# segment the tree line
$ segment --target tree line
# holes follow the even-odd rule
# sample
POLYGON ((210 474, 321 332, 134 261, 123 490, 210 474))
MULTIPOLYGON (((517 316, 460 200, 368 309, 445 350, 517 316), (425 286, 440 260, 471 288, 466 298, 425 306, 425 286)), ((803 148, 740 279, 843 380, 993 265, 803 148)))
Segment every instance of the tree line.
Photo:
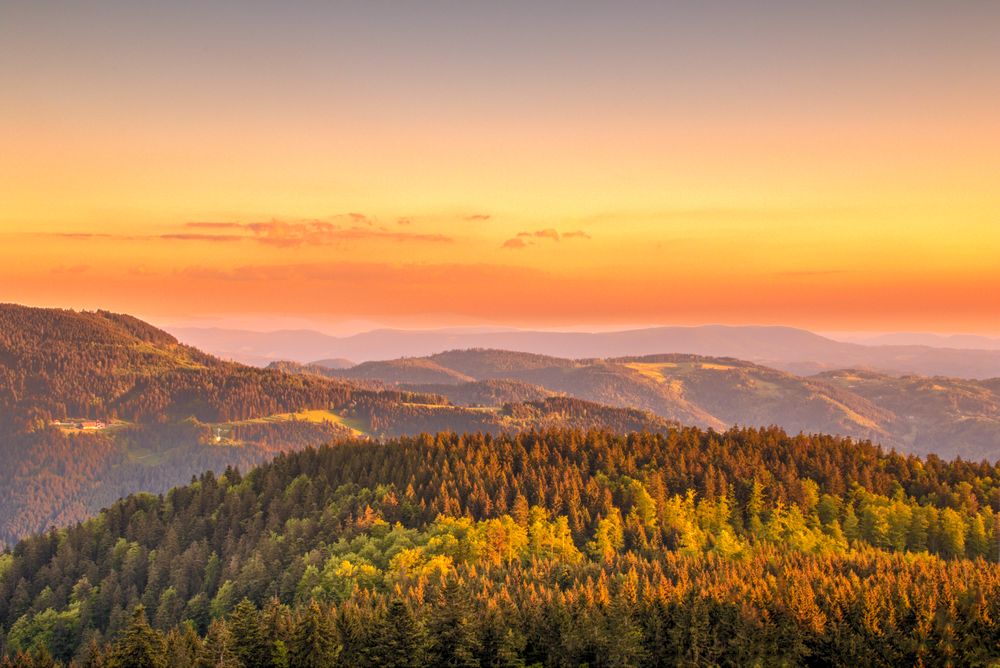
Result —
POLYGON ((1000 628, 996 465, 889 454, 870 444, 824 436, 789 436, 777 429, 734 429, 724 433, 676 428, 665 433, 616 434, 608 431, 550 430, 508 435, 446 433, 371 443, 346 443, 284 455, 247 473, 207 474, 162 496, 132 495, 85 523, 31 537, 0 558, 0 623, 6 655, 16 662, 54 661, 89 666, 174 665, 249 666, 420 665, 746 665, 750 664, 975 665, 997 659, 1000 628))

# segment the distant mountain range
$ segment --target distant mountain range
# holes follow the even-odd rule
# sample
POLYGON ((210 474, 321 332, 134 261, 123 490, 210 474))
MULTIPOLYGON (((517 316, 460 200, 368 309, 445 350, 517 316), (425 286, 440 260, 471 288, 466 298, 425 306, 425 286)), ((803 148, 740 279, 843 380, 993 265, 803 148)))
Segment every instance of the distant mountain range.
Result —
POLYGON ((170 331, 184 342, 224 358, 262 366, 279 359, 307 363, 326 358, 359 362, 405 357, 422 357, 454 349, 489 348, 575 358, 602 358, 669 353, 732 357, 803 375, 848 368, 864 369, 893 374, 914 374, 972 379, 1000 378, 1000 349, 949 348, 925 344, 872 345, 838 341, 804 330, 786 327, 713 325, 696 327, 660 327, 600 333, 531 331, 427 330, 404 330, 382 329, 340 338, 309 330, 289 330, 265 332, 209 328, 175 328, 170 331))
POLYGON ((908 452, 996 460, 1000 455, 1000 379, 981 381, 943 377, 897 376, 862 370, 837 370, 806 377, 732 358, 674 354, 574 360, 537 354, 485 349, 449 351, 426 357, 367 362, 344 370, 291 363, 276 363, 277 369, 358 382, 379 382, 403 390, 443 395, 456 404, 494 404, 535 399, 558 394, 607 405, 645 409, 671 421, 723 430, 735 425, 752 426, 777 425, 790 432, 829 433, 870 440, 908 452))
POLYGON ((1000 338, 966 334, 954 335, 943 335, 928 333, 918 333, 903 332, 899 333, 891 333, 874 336, 856 336, 846 337, 842 340, 865 345, 887 345, 924 346, 942 348, 992 350, 1000 350, 1000 338))

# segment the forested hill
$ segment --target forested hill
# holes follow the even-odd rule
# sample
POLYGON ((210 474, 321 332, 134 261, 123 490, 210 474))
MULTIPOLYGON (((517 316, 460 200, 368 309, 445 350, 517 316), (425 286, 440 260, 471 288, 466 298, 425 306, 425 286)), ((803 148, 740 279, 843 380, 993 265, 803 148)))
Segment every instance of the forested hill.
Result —
POLYGON ((990 665, 1000 658, 1000 569, 997 556, 1000 469, 992 465, 887 454, 873 446, 825 436, 788 436, 777 429, 710 432, 685 427, 663 434, 557 430, 504 436, 443 434, 369 444, 349 443, 285 455, 244 475, 231 469, 160 496, 136 495, 120 501, 92 521, 25 540, 0 560, 0 618, 6 651, 24 662, 44 655, 85 665, 326 666, 481 665, 990 665))
POLYGON ((0 546, 30 533, 84 519, 122 496, 138 491, 163 492, 208 469, 221 470, 230 464, 247 468, 280 452, 347 438, 365 438, 447 430, 492 432, 571 425, 619 430, 667 429, 670 422, 640 410, 610 407, 526 390, 513 398, 506 385, 484 386, 466 394, 489 402, 489 408, 451 406, 447 398, 429 391, 411 392, 366 381, 346 381, 253 368, 220 360, 178 343, 172 336, 127 315, 0 305, 0 460, 0 546))
POLYGON ((80 312, 0 304, 0 428, 9 432, 39 429, 56 420, 68 418, 139 421, 161 421, 165 418, 195 417, 205 422, 247 419, 345 400, 351 391, 348 385, 311 378, 291 378, 287 374, 225 362, 178 343, 172 336, 130 316, 103 312, 80 312))

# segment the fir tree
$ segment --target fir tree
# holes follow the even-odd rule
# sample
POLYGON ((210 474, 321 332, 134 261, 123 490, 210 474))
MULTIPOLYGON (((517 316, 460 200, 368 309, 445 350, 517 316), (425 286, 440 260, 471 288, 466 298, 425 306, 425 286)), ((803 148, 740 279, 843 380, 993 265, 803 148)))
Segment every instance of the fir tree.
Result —
POLYGON ((163 637, 149 625, 144 608, 141 604, 136 606, 126 628, 114 646, 109 663, 110 668, 166 668, 165 647, 163 637))
POLYGON ((326 611, 322 610, 316 601, 312 600, 309 605, 297 619, 288 648, 289 663, 296 668, 330 668, 335 665, 341 649, 326 611))

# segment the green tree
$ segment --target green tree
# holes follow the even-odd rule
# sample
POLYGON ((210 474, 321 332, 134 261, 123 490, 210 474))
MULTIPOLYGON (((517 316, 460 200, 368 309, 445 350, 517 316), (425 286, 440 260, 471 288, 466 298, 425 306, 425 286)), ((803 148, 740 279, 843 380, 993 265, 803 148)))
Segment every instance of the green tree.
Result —
POLYGON ((322 610, 316 601, 312 600, 308 606, 300 615, 296 622, 288 648, 288 654, 290 665, 296 668, 329 668, 335 665, 341 649, 336 637, 333 626, 326 611, 322 610))
POLYGON ((272 659, 271 652, 262 630, 260 618, 257 609, 249 599, 245 598, 238 603, 230 614, 228 625, 233 635, 235 643, 235 650, 244 668, 266 668, 271 665, 272 659))
POLYGON ((427 642, 426 632, 403 600, 395 598, 391 602, 373 637, 374 643, 372 655, 376 665, 403 668, 410 666, 423 665, 426 660, 427 642))
POLYGON ((109 664, 113 668, 166 668, 165 642, 162 636, 149 625, 144 608, 141 604, 136 606, 128 624, 118 641, 114 645, 109 664))
POLYGON ((216 619, 210 624, 208 633, 199 652, 196 664, 197 668, 241 668, 242 665, 236 653, 236 646, 233 634, 224 620, 216 619))

